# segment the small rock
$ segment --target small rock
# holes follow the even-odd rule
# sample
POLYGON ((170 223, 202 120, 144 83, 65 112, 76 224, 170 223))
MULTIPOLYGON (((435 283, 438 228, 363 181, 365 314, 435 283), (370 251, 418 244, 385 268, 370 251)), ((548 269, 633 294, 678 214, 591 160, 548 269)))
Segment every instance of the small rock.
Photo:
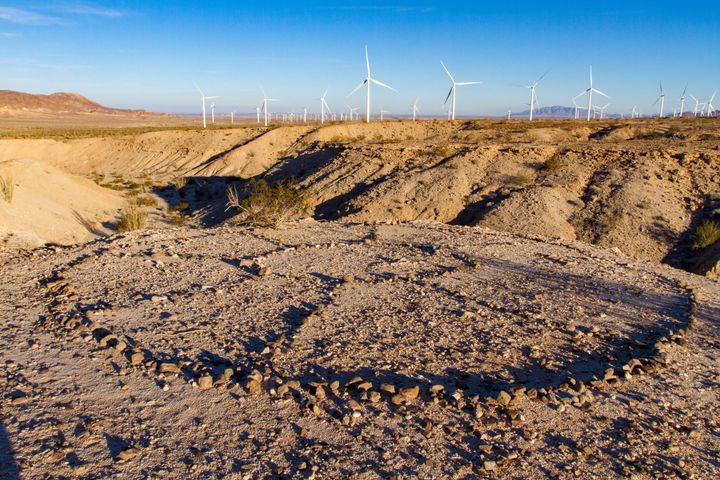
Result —
POLYGON ((213 378, 210 376, 203 376, 198 379, 198 385, 201 390, 206 390, 212 388, 213 384, 213 378))
POLYGON ((497 463, 494 461, 485 461, 483 464, 483 466, 484 470, 489 471, 495 471, 497 468, 497 463))
POLYGON ((508 393, 504 391, 500 391, 497 396, 496 399, 498 403, 499 404, 504 406, 509 404, 512 399, 512 398, 508 393))
POLYGON ((410 400, 412 400, 418 398, 420 390, 419 386, 415 385, 417 386, 401 388, 399 392, 402 396, 410 400))
POLYGON ((134 447, 127 447, 118 454, 115 460, 118 463, 125 463, 134 459, 140 454, 140 450, 134 447))
POLYGON ((176 373, 180 372, 180 370, 179 366, 173 363, 166 362, 164 363, 160 363, 158 367, 158 371, 161 373, 176 373))

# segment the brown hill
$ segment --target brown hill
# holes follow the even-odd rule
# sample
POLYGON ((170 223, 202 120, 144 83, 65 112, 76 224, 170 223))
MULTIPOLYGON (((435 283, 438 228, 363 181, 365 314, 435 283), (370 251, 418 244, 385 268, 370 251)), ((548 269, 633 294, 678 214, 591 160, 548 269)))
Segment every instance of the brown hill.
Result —
POLYGON ((119 115, 130 115, 147 114, 145 110, 130 110, 109 108, 92 101, 87 98, 75 93, 55 93, 48 95, 27 93, 8 90, 0 90, 0 112, 28 112, 62 114, 97 113, 119 115))

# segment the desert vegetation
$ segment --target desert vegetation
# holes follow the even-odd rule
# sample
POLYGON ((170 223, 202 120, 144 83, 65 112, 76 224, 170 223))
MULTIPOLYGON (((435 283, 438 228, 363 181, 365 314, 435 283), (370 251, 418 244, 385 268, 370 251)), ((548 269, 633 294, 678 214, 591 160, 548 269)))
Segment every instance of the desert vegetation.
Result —
POLYGON ((120 218, 116 226, 116 231, 119 233, 125 233, 142 229, 146 227, 148 215, 146 211, 137 205, 129 205, 121 213, 120 218))
POLYGON ((14 180, 12 176, 8 174, 4 175, 0 175, 0 197, 8 204, 12 203, 13 198, 14 194, 14 180))
POLYGON ((692 248, 698 250, 712 246, 720 242, 720 222, 713 220, 705 220, 695 231, 692 237, 692 248))
POLYGON ((236 220, 245 224, 264 227, 275 227, 290 220, 299 218, 309 213, 311 204, 308 198, 308 194, 292 182, 279 182, 272 186, 264 179, 249 181, 241 191, 236 185, 230 185, 227 190, 227 208, 236 210, 239 214, 236 220))

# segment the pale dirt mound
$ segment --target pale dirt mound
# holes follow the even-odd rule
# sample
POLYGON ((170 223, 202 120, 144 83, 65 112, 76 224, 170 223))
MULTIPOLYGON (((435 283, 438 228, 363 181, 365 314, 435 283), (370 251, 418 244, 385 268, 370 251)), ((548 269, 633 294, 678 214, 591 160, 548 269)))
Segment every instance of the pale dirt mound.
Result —
POLYGON ((312 127, 282 127, 284 128, 273 129, 255 137, 250 141, 226 152, 211 158, 192 171, 192 175, 201 176, 234 176, 244 178, 249 178, 263 173, 288 153, 292 147, 298 146, 298 141, 308 133, 312 127))
POLYGON ((52 166, 34 161, 0 161, 0 177, 12 178, 14 186, 14 194, 11 204, 0 198, 0 242, 25 246, 29 245, 34 246, 48 242, 73 243, 83 242, 112 232, 103 222, 113 221, 126 200, 118 192, 100 187, 90 180, 68 174, 52 166))
POLYGON ((603 250, 572 242, 553 242, 473 228, 426 223, 407 225, 351 225, 309 222, 270 232, 226 227, 208 230, 180 229, 117 236, 77 247, 37 250, 0 257, 2 272, 14 272, 0 284, 0 381, 3 400, 2 442, 10 447, 0 457, 4 471, 23 478, 63 477, 262 478, 503 478, 604 478, 630 476, 641 480, 668 477, 716 478, 720 470, 712 455, 720 446, 715 430, 720 411, 718 356, 719 284, 657 265, 640 264, 603 250))
POLYGON ((159 179, 193 175, 202 170, 213 175, 213 164, 217 162, 217 171, 223 170, 225 174, 252 175, 259 173, 276 161, 284 146, 296 140, 300 132, 285 133, 271 135, 278 139, 276 147, 269 143, 257 148, 255 155, 243 156, 250 150, 247 144, 257 138, 262 138, 267 129, 252 127, 221 130, 162 131, 129 136, 79 139, 62 141, 41 139, 19 140, 12 139, 0 140, 0 159, 28 158, 47 162, 74 174, 89 174, 95 172, 103 174, 118 174, 128 178, 139 177, 146 174, 159 179))

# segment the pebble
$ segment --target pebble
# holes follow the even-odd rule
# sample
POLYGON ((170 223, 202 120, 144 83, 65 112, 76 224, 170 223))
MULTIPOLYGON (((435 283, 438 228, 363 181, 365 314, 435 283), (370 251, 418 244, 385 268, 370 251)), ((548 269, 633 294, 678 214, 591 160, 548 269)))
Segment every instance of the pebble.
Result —
POLYGON ((504 391, 500 391, 497 396, 496 399, 498 403, 499 404, 504 406, 509 404, 512 399, 512 398, 508 393, 504 391))
POLYGON ((140 454, 140 450, 134 447, 128 447, 121 451, 117 456, 115 460, 118 463, 125 463, 136 458, 140 454))
POLYGON ((206 390, 212 388, 213 384, 213 378, 210 376, 203 376, 198 379, 198 385, 201 390, 206 390))
POLYGON ((419 386, 415 385, 417 386, 401 388, 399 392, 399 394, 406 398, 407 399, 412 400, 418 398, 420 390, 419 386))

